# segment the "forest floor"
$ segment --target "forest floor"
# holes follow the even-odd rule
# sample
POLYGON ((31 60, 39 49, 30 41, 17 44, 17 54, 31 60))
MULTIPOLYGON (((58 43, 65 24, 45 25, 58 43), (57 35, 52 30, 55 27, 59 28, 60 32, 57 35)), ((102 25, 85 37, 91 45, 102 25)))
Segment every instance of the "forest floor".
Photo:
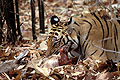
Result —
MULTIPOLYGON (((109 60, 105 62, 97 60, 94 60, 90 57, 83 61, 77 61, 77 65, 75 62, 74 64, 75 59, 67 60, 69 61, 69 65, 66 61, 65 63, 60 56, 61 55, 52 55, 48 57, 45 56, 45 55, 47 48, 47 43, 48 32, 51 27, 50 23, 49 19, 50 21, 51 16, 55 15, 59 16, 61 20, 68 20, 69 17, 73 16, 77 16, 84 12, 86 12, 90 9, 94 10, 91 4, 96 4, 94 3, 86 3, 82 0, 76 0, 73 2, 70 1, 72 0, 68 0, 67 2, 58 1, 50 0, 44 2, 45 10, 45 34, 41 34, 40 32, 39 23, 39 17, 38 4, 39 3, 35 2, 36 10, 36 29, 37 41, 32 39, 32 28, 30 3, 29 0, 22 0, 20 3, 20 16, 21 30, 23 38, 23 40, 21 41, 17 41, 15 45, 13 45, 10 43, 4 43, 1 45, 0 46, 0 80, 118 80, 120 79, 120 75, 119 66, 115 66, 118 64, 113 63, 112 60, 109 60), (67 65, 62 65, 65 64, 67 65)), ((94 8, 96 9, 96 5, 94 8)))

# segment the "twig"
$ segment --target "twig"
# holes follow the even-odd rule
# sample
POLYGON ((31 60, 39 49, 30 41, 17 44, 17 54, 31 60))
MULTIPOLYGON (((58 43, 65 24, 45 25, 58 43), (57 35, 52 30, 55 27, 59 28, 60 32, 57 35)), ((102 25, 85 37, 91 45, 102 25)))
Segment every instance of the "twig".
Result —
POLYGON ((102 40, 97 41, 100 42, 108 40, 113 39, 112 37, 107 37, 109 38, 105 38, 102 40))
POLYGON ((92 43, 88 42, 90 44, 96 47, 97 48, 107 52, 116 53, 120 54, 120 52, 107 49, 102 48, 92 43))

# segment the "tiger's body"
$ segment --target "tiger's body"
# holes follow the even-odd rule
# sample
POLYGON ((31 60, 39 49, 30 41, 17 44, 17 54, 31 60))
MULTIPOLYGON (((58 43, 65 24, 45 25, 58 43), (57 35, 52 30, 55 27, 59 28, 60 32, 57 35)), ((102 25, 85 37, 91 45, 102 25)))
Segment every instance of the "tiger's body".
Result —
POLYGON ((115 52, 118 52, 120 49, 120 21, 115 20, 113 21, 107 20, 99 15, 98 13, 86 13, 88 14, 84 14, 83 17, 73 17, 67 22, 61 22, 57 16, 52 17, 51 20, 52 27, 50 33, 49 32, 48 45, 48 50, 47 54, 52 54, 58 52, 57 50, 63 46, 60 45, 65 45, 69 42, 71 42, 71 44, 68 50, 71 56, 78 56, 82 59, 86 58, 86 57, 90 56, 94 59, 99 59, 104 60, 104 61, 108 59, 112 59, 114 60, 118 58, 118 54, 115 52))

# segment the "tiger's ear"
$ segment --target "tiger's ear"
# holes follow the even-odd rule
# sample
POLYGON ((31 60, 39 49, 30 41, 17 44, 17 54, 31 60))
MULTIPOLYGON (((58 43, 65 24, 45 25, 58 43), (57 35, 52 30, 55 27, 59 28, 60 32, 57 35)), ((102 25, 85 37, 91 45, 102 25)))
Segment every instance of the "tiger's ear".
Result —
POLYGON ((69 21, 65 24, 66 26, 72 23, 72 17, 71 17, 67 20, 69 21))
POLYGON ((60 21, 60 19, 55 15, 53 16, 52 16, 50 21, 52 25, 54 25, 60 21))

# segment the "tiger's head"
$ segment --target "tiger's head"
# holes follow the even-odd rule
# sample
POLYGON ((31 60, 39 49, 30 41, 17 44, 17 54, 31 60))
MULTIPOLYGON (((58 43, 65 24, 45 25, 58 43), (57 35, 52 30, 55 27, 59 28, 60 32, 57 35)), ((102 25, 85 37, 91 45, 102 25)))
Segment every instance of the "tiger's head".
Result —
POLYGON ((68 35, 67 31, 68 29, 68 25, 70 25, 72 21, 72 17, 67 21, 69 22, 61 22, 59 18, 56 16, 52 16, 50 21, 51 23, 52 28, 51 28, 49 32, 48 43, 47 42, 48 47, 47 51, 47 55, 50 55, 56 53, 58 49, 64 42, 64 40, 63 40, 66 35, 67 33, 68 35))

